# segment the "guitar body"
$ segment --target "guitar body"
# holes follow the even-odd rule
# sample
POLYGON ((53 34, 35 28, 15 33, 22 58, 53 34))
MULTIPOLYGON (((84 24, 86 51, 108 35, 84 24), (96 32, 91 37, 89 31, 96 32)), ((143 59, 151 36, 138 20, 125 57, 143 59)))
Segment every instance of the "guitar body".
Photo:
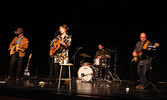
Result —
POLYGON ((56 40, 58 41, 54 43, 52 48, 50 48, 50 54, 48 55, 52 56, 60 47, 60 40, 56 40))
POLYGON ((18 50, 16 48, 20 45, 18 44, 15 45, 11 48, 14 49, 10 51, 10 55, 12 55, 16 52, 18 52, 18 50))
POLYGON ((52 56, 56 51, 60 52, 62 52, 63 48, 67 48, 68 47, 63 47, 65 46, 61 45, 61 42, 66 40, 72 37, 72 35, 71 35, 66 38, 62 40, 58 39, 57 38, 55 43, 53 43, 53 47, 50 48, 50 50, 49 55, 52 56), (58 50, 59 50, 60 51, 58 51, 58 50))
POLYGON ((30 70, 25 70, 23 74, 24 77, 26 78, 30 77, 30 70))
POLYGON ((140 60, 142 53, 142 51, 136 52, 137 56, 132 59, 133 62, 138 62, 140 60))

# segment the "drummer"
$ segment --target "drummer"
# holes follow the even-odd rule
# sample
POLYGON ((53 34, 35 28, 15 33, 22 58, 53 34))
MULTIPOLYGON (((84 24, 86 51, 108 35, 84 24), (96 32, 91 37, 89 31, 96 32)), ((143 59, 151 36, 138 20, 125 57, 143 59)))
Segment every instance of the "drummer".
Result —
POLYGON ((103 45, 101 43, 100 45, 99 43, 98 48, 100 50, 96 51, 94 65, 100 66, 99 67, 99 76, 100 78, 104 78, 105 76, 106 71, 105 73, 106 70, 107 64, 107 59, 111 57, 110 56, 108 52, 106 51, 108 50, 105 50, 103 45))
POLYGON ((107 52, 107 50, 104 50, 104 47, 101 43, 100 45, 99 43, 98 48, 100 50, 96 51, 95 58, 110 58, 110 56, 107 52))

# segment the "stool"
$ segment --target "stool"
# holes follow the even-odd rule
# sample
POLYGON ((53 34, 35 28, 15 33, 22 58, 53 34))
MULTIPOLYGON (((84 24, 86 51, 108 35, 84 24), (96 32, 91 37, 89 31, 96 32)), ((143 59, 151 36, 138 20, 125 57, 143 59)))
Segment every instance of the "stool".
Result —
POLYGON ((69 80, 69 88, 71 91, 71 75, 70 66, 73 66, 73 64, 69 63, 65 64, 60 64, 61 68, 60 69, 59 80, 58 85, 58 89, 60 89, 60 81, 63 80, 69 80), (63 78, 61 77, 62 73, 62 67, 64 66, 68 66, 69 72, 69 78, 63 78))

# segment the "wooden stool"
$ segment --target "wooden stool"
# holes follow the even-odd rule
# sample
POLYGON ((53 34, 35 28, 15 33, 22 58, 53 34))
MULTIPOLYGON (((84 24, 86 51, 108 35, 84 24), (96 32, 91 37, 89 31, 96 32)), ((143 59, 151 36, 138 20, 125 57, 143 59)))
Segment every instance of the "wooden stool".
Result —
POLYGON ((61 68, 60 69, 59 80, 58 85, 58 89, 60 89, 60 81, 63 80, 69 80, 69 88, 71 91, 71 83, 72 79, 71 81, 71 75, 70 66, 73 66, 73 64, 69 63, 65 64, 60 64, 61 68), (69 72, 69 78, 63 78, 61 77, 62 73, 62 70, 63 66, 68 66, 69 72))

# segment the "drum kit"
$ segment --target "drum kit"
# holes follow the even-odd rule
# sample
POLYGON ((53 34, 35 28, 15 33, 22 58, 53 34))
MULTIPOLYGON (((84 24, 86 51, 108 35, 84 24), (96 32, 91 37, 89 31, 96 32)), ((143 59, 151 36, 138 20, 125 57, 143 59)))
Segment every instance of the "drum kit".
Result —
MULTIPOLYGON (((111 79, 114 80, 115 80, 112 74, 109 69, 110 65, 110 57, 109 59, 95 58, 93 64, 89 63, 90 62, 85 62, 83 61, 80 63, 81 67, 79 67, 78 71, 77 75, 78 73, 78 78, 85 82, 98 81, 100 77, 99 76, 99 66, 103 66, 106 67, 106 74, 105 78, 109 76, 111 81, 111 79)), ((82 53, 78 55, 82 56, 85 60, 85 58, 91 58, 91 56, 85 53, 82 53)))

